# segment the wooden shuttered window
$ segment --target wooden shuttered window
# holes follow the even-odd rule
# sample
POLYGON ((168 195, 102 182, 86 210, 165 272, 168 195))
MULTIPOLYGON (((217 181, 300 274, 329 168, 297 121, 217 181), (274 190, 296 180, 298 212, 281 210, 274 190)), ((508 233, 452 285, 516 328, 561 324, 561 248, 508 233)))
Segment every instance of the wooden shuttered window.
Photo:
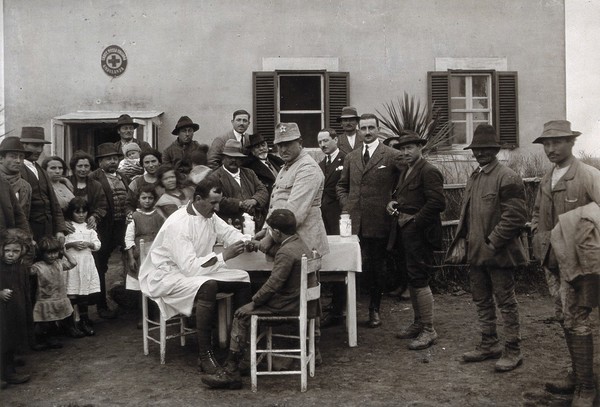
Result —
MULTIPOLYGON (((500 139, 499 141, 503 148, 512 149, 518 147, 519 143, 518 97, 517 72, 504 72, 494 71, 492 74, 492 90, 493 100, 492 123, 498 132, 500 139)), ((450 72, 428 72, 428 100, 430 108, 438 109, 439 113, 443 119, 450 119, 450 72)), ((473 71, 473 75, 479 72, 473 71)))
MULTIPOLYGON (((277 122, 277 96, 278 72, 253 72, 253 115, 254 131, 260 133, 271 145, 274 139, 274 129, 277 122)), ((334 129, 338 132, 342 132, 341 124, 337 123, 337 119, 341 114, 342 108, 349 105, 349 72, 322 72, 324 79, 323 85, 324 101, 324 127, 330 127, 334 129)), ((311 71, 298 71, 299 74, 311 71)), ((314 137, 316 142, 316 134, 307 137, 314 137)), ((285 71, 287 75, 291 71, 285 71)))

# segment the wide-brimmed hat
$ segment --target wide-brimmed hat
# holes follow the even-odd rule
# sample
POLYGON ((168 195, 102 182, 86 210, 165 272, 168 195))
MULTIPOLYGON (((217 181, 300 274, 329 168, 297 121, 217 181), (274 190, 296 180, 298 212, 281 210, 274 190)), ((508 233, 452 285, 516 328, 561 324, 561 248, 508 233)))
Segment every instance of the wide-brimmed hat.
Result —
POLYGON ((543 140, 546 139, 568 137, 576 137, 581 135, 581 132, 571 130, 571 123, 566 120, 553 120, 555 121, 550 121, 544 124, 543 131, 540 137, 536 138, 533 143, 543 144, 543 140))
POLYGON ((293 122, 287 123, 280 123, 276 125, 275 131, 274 144, 291 141, 298 139, 302 137, 299 128, 297 124, 293 122))
POLYGON ((126 125, 131 125, 135 128, 139 128, 139 124, 134 122, 132 118, 127 114, 122 114, 118 119, 117 123, 115 127, 118 130, 121 126, 126 125))
POLYGON ((22 143, 52 144, 50 141, 45 140, 44 127, 22 127, 20 141, 22 143))
POLYGON ((97 150, 96 159, 102 158, 105 157, 117 155, 122 157, 123 155, 119 149, 115 147, 113 143, 103 143, 97 146, 97 150))
POLYGON ((252 134, 248 135, 248 140, 245 146, 248 150, 249 149, 264 142, 265 141, 261 134, 259 133, 255 133, 257 134, 252 134))
POLYGON ((174 130, 172 132, 173 135, 178 135, 179 130, 182 128, 188 127, 192 127, 194 132, 198 131, 199 129, 199 124, 194 123, 188 116, 181 116, 176 125, 174 130))
POLYGON ((0 144, 0 153, 6 153, 10 152, 17 153, 24 153, 25 157, 29 157, 33 152, 25 150, 19 138, 14 136, 10 137, 5 137, 0 144))
POLYGON ((476 129, 473 136, 473 139, 470 145, 464 148, 464 150, 476 148, 501 148, 501 146, 497 140, 497 134, 495 129, 492 125, 486 124, 480 124, 476 129))
POLYGON ((241 142, 238 141, 233 139, 228 139, 230 140, 227 140, 224 146, 222 154, 226 156, 233 157, 238 157, 242 158, 247 157, 246 155, 241 152, 242 146, 241 142))
POLYGON ((423 138, 417 133, 411 130, 403 130, 399 138, 397 147, 405 146, 406 145, 413 144, 422 146, 426 144, 427 140, 423 138))
POLYGON ((353 118, 360 119, 360 117, 357 112, 356 108, 352 106, 345 106, 347 107, 343 107, 341 114, 337 119, 338 124, 342 119, 349 118, 353 118))
POLYGON ((391 135, 393 136, 389 136, 383 140, 383 144, 387 146, 393 141, 399 141, 400 137, 396 135, 391 135))

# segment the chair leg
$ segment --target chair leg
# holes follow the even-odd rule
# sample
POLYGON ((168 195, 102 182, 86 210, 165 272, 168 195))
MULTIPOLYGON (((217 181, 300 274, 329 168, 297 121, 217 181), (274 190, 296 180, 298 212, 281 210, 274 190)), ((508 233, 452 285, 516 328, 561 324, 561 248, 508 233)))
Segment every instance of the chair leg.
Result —
POLYGON ((315 371, 315 360, 316 356, 315 349, 315 319, 311 319, 309 322, 309 371, 310 377, 314 377, 315 371))
POLYGON ((161 312, 160 321, 160 362, 161 364, 165 364, 166 347, 166 321, 161 312))
POLYGON ((182 316, 179 318, 180 338, 180 344, 183 348, 185 346, 186 342, 185 327, 186 329, 186 317, 182 316))
POLYGON ((306 340, 307 336, 306 335, 307 327, 305 323, 300 322, 300 336, 299 334, 300 340, 300 355, 301 367, 300 365, 301 373, 301 392, 305 392, 307 388, 307 345, 306 340))
POLYGON ((267 329, 267 334, 266 349, 270 351, 267 353, 268 371, 272 371, 272 365, 273 367, 272 358, 272 352, 270 352, 273 348, 273 346, 272 327, 269 325, 267 329))
POLYGON ((142 308, 143 316, 142 320, 143 336, 143 343, 144 355, 149 355, 148 336, 149 332, 148 325, 148 306, 147 297, 142 294, 142 308))
POLYGON ((257 352, 257 322, 258 320, 256 316, 252 316, 251 319, 251 380, 251 386, 252 392, 257 392, 257 355, 256 350, 257 352))

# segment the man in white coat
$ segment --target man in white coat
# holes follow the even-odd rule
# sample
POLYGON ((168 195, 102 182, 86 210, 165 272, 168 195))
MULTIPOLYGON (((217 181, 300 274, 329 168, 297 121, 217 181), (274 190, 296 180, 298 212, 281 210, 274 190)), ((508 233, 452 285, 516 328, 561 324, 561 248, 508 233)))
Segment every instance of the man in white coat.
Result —
POLYGON ((211 325, 218 291, 233 292, 235 308, 250 302, 250 279, 246 271, 227 268, 226 261, 242 253, 246 248, 253 249, 250 236, 243 234, 214 214, 218 209, 223 194, 214 182, 205 178, 197 186, 191 203, 175 212, 167 219, 154 240, 147 256, 140 267, 139 278, 141 291, 157 303, 163 316, 169 318, 178 314, 191 315, 194 304, 196 305, 196 326, 198 330, 199 360, 199 368, 206 373, 214 374, 220 366, 214 356, 211 343, 211 325), (225 250, 217 255, 212 249, 217 240, 224 242, 225 250))

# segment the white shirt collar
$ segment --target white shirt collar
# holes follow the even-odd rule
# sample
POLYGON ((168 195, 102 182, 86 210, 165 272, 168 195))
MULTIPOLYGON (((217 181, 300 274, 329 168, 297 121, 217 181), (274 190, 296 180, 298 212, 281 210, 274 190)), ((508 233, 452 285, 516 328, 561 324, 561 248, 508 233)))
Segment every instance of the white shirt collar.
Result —
POLYGON ((363 145, 364 147, 362 152, 364 156, 364 154, 366 149, 370 150, 369 151, 369 155, 372 156, 376 148, 377 148, 379 144, 379 140, 377 137, 372 143, 368 144, 367 143, 363 143, 363 145))
POLYGON ((229 175, 235 179, 237 183, 241 186, 241 182, 240 177, 241 170, 238 169, 238 171, 239 172, 235 173, 235 174, 226 169, 224 165, 223 167, 224 171, 226 171, 229 175))
POLYGON ((242 142, 242 137, 243 135, 235 130, 233 130, 234 135, 237 141, 242 142))
POLYGON ((37 179, 39 180, 39 176, 38 171, 34 163, 28 160, 24 160, 23 162, 28 169, 33 172, 37 179))
POLYGON ((339 148, 334 151, 334 152, 329 155, 330 157, 330 162, 333 162, 336 158, 338 155, 340 150, 339 149, 339 148))

